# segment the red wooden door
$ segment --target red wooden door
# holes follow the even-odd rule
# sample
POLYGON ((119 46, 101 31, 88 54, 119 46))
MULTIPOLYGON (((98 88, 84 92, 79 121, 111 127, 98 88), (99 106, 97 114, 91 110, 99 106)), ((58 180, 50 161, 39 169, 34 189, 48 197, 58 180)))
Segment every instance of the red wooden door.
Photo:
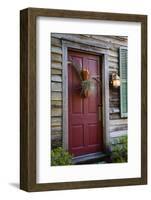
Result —
MULTIPOLYGON (((98 152, 103 150, 103 135, 101 123, 101 120, 99 116, 99 107, 102 103, 101 102, 101 90, 99 85, 94 81, 93 89, 91 91, 89 97, 83 98, 80 93, 81 93, 81 84, 80 79, 75 70, 73 66, 70 63, 68 66, 68 98, 69 102, 68 106, 69 132, 69 152, 75 156, 98 152)), ((79 52, 69 51, 68 56, 69 61, 74 61, 72 62, 77 63, 79 67, 84 69, 87 68, 90 73, 90 78, 100 75, 100 71, 101 65, 99 56, 83 53, 79 52)))

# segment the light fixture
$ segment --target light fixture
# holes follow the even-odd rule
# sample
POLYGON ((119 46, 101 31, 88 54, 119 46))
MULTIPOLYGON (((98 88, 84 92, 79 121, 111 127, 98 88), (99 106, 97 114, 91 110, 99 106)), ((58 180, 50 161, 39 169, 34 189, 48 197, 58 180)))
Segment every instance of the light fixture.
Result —
POLYGON ((111 81, 112 85, 114 88, 118 88, 120 85, 120 77, 116 74, 118 73, 112 73, 112 80, 111 81))

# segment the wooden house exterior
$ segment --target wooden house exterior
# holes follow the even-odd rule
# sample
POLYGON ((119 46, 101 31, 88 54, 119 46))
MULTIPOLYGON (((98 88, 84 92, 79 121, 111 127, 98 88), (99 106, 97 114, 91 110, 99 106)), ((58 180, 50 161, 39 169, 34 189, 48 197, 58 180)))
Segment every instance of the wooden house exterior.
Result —
MULTIPOLYGON (((123 135, 127 134, 128 123, 127 116, 127 49, 128 41, 127 37, 117 36, 82 35, 78 34, 70 34, 52 33, 51 36, 51 145, 52 149, 61 146, 70 152, 70 148, 71 143, 69 135, 70 133, 69 122, 72 117, 70 114, 70 107, 69 86, 71 77, 69 73, 70 57, 82 57, 82 62, 86 65, 88 59, 94 61, 89 64, 95 68, 94 59, 102 69, 98 68, 101 77, 101 94, 100 98, 101 104, 96 105, 101 105, 101 109, 97 111, 101 113, 101 124, 102 136, 97 138, 102 141, 101 148, 92 148, 92 152, 99 151, 106 151, 108 145, 109 145, 113 138, 117 138, 123 135), (119 75, 121 84, 119 88, 114 88, 111 82, 112 74, 115 73, 119 75)), ((90 153, 91 152, 88 148, 83 151, 76 151, 75 156, 90 153), (84 152, 79 154, 78 152, 84 152)), ((88 108, 94 105, 94 109, 98 109, 95 107, 96 101, 94 96, 88 108)), ((80 134, 81 128, 77 129, 77 137, 81 137, 80 134)), ((86 129, 89 130, 92 128, 93 133, 93 126, 86 129)), ((92 141, 97 139, 92 136, 92 141)), ((98 73, 92 70, 92 73, 98 73)), ((86 141, 86 138, 82 139, 86 141)), ((71 150, 72 154, 74 151, 71 150)))

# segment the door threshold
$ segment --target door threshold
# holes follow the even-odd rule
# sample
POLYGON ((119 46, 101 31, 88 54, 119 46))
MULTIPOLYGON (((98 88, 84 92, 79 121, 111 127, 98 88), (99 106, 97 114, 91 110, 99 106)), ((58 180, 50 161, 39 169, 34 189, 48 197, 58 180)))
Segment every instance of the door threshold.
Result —
POLYGON ((86 155, 77 156, 72 159, 73 164, 91 164, 102 163, 106 163, 105 159, 106 157, 106 155, 102 152, 96 152, 98 153, 84 154, 86 155))

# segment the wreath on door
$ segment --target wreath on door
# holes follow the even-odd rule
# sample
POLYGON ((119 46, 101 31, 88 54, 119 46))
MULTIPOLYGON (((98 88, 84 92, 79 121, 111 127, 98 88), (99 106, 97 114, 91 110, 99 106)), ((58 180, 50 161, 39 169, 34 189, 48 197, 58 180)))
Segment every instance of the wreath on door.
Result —
POLYGON ((91 93, 91 89, 93 88, 94 80, 100 85, 100 80, 98 80, 99 76, 95 77, 90 77, 90 73, 87 67, 83 67, 83 69, 78 62, 72 60, 72 61, 67 62, 72 65, 74 68, 80 80, 81 90, 80 95, 85 98, 89 96, 91 93))

